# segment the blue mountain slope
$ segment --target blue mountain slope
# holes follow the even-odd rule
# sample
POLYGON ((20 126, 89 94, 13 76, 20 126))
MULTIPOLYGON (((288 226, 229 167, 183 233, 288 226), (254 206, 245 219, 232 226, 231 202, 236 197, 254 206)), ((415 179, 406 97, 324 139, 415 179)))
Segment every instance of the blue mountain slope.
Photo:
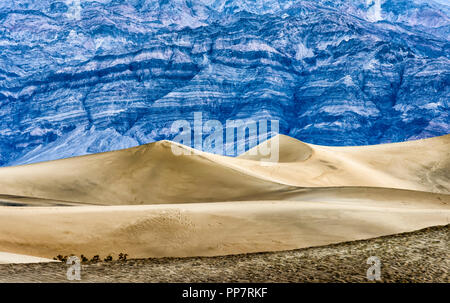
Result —
POLYGON ((174 137, 169 128, 176 119, 192 120, 195 112, 203 112, 203 119, 218 119, 224 123, 227 119, 280 119, 280 132, 311 143, 331 145, 357 145, 400 141, 449 134, 450 69, 449 6, 431 1, 376 0, 326 1, 201 0, 135 1, 54 1, 0 1, 0 165, 15 165, 119 149, 174 137))

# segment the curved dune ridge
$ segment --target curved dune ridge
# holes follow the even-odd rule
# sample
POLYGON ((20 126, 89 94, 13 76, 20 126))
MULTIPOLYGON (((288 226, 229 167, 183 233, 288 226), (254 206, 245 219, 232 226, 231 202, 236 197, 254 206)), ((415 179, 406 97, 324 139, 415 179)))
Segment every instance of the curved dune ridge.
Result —
POLYGON ((0 251, 50 258, 60 254, 83 254, 87 256, 127 253, 132 257, 193 256, 206 256, 293 249, 368 238, 414 230, 434 225, 444 225, 450 223, 450 135, 428 139, 401 143, 354 147, 332 147, 312 145, 281 135, 268 141, 269 146, 279 141, 279 162, 269 166, 261 165, 261 157, 253 150, 235 158, 200 152, 170 141, 161 141, 124 150, 14 167, 0 168, 0 251), (177 156, 171 151, 174 146, 192 154, 177 156))

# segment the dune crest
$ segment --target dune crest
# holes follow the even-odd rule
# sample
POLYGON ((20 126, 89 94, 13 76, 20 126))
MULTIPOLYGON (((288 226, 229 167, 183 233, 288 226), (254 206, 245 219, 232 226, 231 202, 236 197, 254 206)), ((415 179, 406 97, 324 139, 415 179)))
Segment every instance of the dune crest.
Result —
POLYGON ((310 158, 313 154, 314 150, 309 144, 305 143, 293 138, 283 135, 278 135, 261 144, 238 156, 237 158, 250 160, 259 161, 267 157, 262 155, 259 151, 260 146, 263 145, 268 144, 269 147, 274 144, 279 144, 279 155, 278 162, 282 163, 303 162, 310 158))

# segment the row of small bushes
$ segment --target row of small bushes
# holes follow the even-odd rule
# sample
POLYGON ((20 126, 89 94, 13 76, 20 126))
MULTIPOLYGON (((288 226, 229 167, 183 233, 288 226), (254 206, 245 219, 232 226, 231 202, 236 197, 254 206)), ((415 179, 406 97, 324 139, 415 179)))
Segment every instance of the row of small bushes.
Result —
MULTIPOLYGON (((89 259, 85 256, 82 254, 80 257, 80 261, 83 263, 96 263, 104 261, 105 262, 110 262, 114 260, 113 256, 111 255, 106 256, 106 257, 102 260, 99 255, 96 255, 89 259)), ((59 255, 53 258, 54 260, 58 260, 65 263, 67 261, 69 257, 70 257, 74 255, 68 256, 59 255)), ((122 261, 126 261, 127 259, 128 254, 120 253, 119 252, 117 260, 122 261)))

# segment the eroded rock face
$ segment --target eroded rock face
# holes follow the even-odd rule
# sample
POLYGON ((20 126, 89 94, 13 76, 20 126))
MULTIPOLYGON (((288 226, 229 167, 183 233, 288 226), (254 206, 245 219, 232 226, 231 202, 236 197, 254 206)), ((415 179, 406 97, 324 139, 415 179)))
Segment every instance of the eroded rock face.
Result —
POLYGON ((212 0, 126 1, 49 1, 13 0, 0 2, 0 165, 15 165, 125 148, 176 136, 170 130, 172 122, 179 119, 192 121, 195 112, 202 112, 204 119, 216 119, 224 123, 228 119, 275 119, 280 121, 280 132, 311 143, 330 145, 355 145, 393 142, 449 134, 450 66, 449 7, 430 1, 359 0, 345 1, 278 1, 248 0, 238 1, 212 0))

